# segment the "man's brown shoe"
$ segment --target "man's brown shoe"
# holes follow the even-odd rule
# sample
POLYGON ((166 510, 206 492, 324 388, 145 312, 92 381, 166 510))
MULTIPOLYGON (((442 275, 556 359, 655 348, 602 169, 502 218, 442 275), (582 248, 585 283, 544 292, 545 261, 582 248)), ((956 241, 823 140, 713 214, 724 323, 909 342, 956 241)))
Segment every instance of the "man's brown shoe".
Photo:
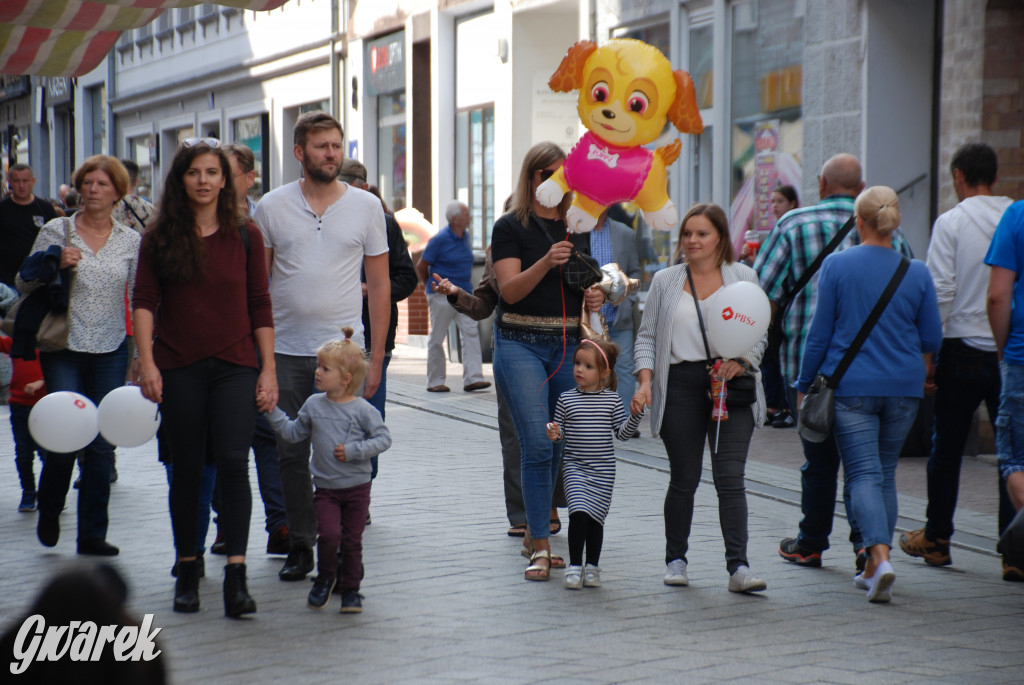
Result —
POLYGON ((929 566, 944 566, 952 564, 951 559, 948 539, 944 540, 932 540, 927 537, 923 528, 900 535, 899 543, 902 550, 907 554, 914 557, 921 557, 929 566))
POLYGON ((478 381, 464 386, 464 392, 470 392, 478 390, 482 390, 491 387, 491 383, 484 381, 478 381))
POLYGON ((450 388, 445 385, 439 385, 435 386, 426 388, 428 392, 450 392, 450 388))

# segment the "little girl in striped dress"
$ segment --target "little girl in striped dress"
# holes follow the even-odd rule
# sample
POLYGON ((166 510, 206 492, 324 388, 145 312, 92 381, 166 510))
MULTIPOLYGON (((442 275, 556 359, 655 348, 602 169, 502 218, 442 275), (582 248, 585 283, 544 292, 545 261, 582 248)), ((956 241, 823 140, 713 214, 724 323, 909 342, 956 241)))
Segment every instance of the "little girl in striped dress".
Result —
POLYGON ((635 432, 644 413, 628 416, 616 391, 617 383, 614 368, 619 350, 614 343, 585 339, 575 352, 573 359, 576 388, 562 393, 557 401, 553 423, 547 425, 547 436, 554 442, 564 439, 563 470, 565 490, 569 512, 568 538, 570 559, 564 578, 565 588, 601 587, 599 560, 603 541, 603 526, 610 504, 615 475, 615 458, 612 433, 620 440, 628 440, 635 432), (586 567, 582 565, 586 548, 586 567))

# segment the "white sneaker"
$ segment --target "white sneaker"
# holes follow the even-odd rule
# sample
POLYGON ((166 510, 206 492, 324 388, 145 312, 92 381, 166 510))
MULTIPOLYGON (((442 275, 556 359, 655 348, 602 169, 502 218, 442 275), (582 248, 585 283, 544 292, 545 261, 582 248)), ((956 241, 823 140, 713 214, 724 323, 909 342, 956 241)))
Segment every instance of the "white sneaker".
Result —
POLYGON ((583 586, 594 588, 601 587, 600 571, 599 567, 588 564, 584 567, 583 574, 583 586))
POLYGON ((870 586, 869 585, 869 579, 865 579, 862 572, 855 575, 853 582, 856 587, 862 590, 868 590, 870 586))
POLYGON ((895 574, 890 562, 884 561, 879 564, 873 577, 864 579, 868 586, 867 598, 869 602, 876 603, 885 603, 891 601, 892 589, 895 579, 895 574))
POLYGON ((570 565, 566 567, 564 578, 564 586, 566 589, 577 590, 581 589, 583 585, 582 571, 582 567, 577 565, 570 565))
POLYGON ((688 586, 689 582, 688 576, 686 572, 687 566, 687 562, 681 559, 675 559, 667 564, 666 574, 664 578, 664 584, 670 586, 688 586))
POLYGON ((749 567, 741 564, 730 577, 728 588, 730 592, 744 593, 749 592, 764 591, 767 587, 767 583, 762 579, 756 577, 749 567))

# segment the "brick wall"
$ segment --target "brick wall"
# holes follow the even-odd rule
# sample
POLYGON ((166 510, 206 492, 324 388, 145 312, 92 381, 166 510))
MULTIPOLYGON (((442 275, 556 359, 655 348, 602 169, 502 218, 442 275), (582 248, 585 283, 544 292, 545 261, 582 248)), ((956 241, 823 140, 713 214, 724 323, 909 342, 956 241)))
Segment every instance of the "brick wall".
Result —
POLYGON ((845 152, 860 156, 862 148, 862 123, 864 115, 862 106, 864 41, 862 16, 863 4, 861 0, 835 0, 828 2, 808 2, 805 20, 805 47, 803 71, 803 186, 800 199, 804 206, 818 202, 817 174, 825 161, 834 154, 845 152))
POLYGON ((993 191, 1019 200, 1024 197, 1024 107, 1024 7, 1019 0, 990 0, 985 14, 984 75, 982 96, 982 140, 995 148, 999 158, 999 179, 993 191))
POLYGON ((429 322, 429 313, 423 284, 418 284, 412 295, 404 301, 398 303, 399 317, 395 343, 402 344, 408 344, 410 336, 424 336, 428 334, 429 322))
POLYGON ((952 156, 959 147, 968 142, 981 140, 982 124, 982 91, 985 60, 985 9, 987 0, 946 0, 943 21, 938 168, 934 170, 939 179, 938 213, 942 213, 952 208, 957 202, 949 167, 952 156))

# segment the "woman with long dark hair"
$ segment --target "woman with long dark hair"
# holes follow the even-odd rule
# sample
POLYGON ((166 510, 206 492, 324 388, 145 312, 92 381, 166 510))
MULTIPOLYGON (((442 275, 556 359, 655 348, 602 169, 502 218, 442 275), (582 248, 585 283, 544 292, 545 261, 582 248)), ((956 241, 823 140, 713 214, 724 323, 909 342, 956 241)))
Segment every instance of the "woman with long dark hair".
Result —
POLYGON ((277 403, 277 387, 273 351, 273 323, 261 235, 255 225, 240 216, 232 184, 229 160, 216 139, 185 139, 172 160, 157 215, 143 239, 135 291, 135 331, 139 353, 139 376, 144 396, 162 405, 164 439, 174 466, 169 490, 172 526, 178 558, 174 611, 198 612, 197 524, 201 474, 208 445, 217 464, 221 493, 219 518, 227 549, 224 588, 225 614, 234 618, 257 610, 246 586, 245 561, 251 510, 248 459, 257 410, 270 411, 277 403), (256 358, 257 345, 264 361, 261 371, 256 358))

